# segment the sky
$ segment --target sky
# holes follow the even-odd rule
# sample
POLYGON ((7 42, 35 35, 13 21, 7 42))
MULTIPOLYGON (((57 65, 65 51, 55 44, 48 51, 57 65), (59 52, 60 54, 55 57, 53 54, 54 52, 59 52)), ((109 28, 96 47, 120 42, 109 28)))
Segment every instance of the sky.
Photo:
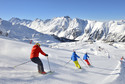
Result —
POLYGON ((49 19, 56 18, 54 17, 59 17, 68 16, 72 18, 77 18, 91 20, 103 21, 112 20, 121 20, 125 19, 125 4, 124 6, 125 0, 0 0, 0 18, 5 19, 3 20, 8 20, 12 18, 12 17, 16 17, 21 19, 25 19, 34 20, 37 18, 44 20, 49 19))

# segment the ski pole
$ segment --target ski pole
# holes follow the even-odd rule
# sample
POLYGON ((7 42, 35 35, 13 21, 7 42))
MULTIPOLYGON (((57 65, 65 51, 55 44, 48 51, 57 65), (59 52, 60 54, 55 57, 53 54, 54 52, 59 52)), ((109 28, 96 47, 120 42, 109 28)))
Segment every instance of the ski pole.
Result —
POLYGON ((68 64, 71 60, 69 60, 64 66, 68 64))
POLYGON ((13 68, 15 68, 21 65, 25 64, 29 62, 31 62, 31 60, 26 62, 13 66, 15 67, 13 68))
POLYGON ((49 68, 50 72, 52 72, 50 66, 50 65, 48 57, 47 57, 49 68))
POLYGON ((92 65, 92 63, 89 57, 90 64, 92 65))
POLYGON ((81 58, 79 59, 86 65, 81 58))
POLYGON ((83 61, 81 58, 79 59, 88 67, 83 61))

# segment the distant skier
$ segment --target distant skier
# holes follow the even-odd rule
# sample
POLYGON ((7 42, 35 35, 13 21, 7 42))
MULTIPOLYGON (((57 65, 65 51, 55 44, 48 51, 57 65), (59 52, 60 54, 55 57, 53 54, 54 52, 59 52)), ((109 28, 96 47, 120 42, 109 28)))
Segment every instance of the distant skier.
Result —
POLYGON ((122 61, 124 61, 125 59, 122 55, 121 60, 122 61))
POLYGON ((32 44, 33 39, 32 41, 31 39, 30 44, 32 44))
POLYGON ((86 52, 84 56, 83 57, 83 61, 84 59, 89 66, 90 66, 90 64, 88 60, 89 57, 86 52))
POLYGON ((41 74, 46 74, 46 72, 44 70, 43 64, 39 57, 39 53, 40 53, 45 56, 48 56, 48 54, 46 54, 41 50, 40 45, 41 44, 37 43, 33 46, 30 57, 31 61, 37 64, 38 66, 38 72, 41 74))
POLYGON ((101 48, 99 45, 98 50, 99 51, 105 50, 103 49, 105 48, 101 48))
POLYGON ((72 57, 71 55, 71 59, 75 64, 75 66, 79 68, 80 70, 81 68, 81 67, 78 62, 77 58, 80 58, 73 49, 72 57))

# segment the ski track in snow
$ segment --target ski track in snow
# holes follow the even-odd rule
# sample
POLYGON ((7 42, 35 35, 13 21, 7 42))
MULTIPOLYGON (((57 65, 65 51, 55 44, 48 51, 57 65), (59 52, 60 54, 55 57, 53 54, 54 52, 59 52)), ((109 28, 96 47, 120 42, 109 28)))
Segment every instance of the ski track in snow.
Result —
MULTIPOLYGON (((118 51, 113 47, 110 46, 106 44, 102 44, 100 45, 103 45, 104 49, 107 49, 109 54, 111 57, 112 58, 108 58, 106 52, 100 51, 102 52, 97 52, 97 50, 96 45, 99 45, 100 43, 97 44, 84 44, 84 46, 79 45, 75 46, 74 42, 71 46, 71 43, 64 45, 66 44, 57 44, 61 46, 58 46, 58 48, 50 48, 42 46, 41 47, 43 51, 48 53, 49 54, 49 58, 51 69, 52 71, 56 71, 53 74, 43 75, 37 73, 37 67, 35 63, 30 62, 24 65, 18 66, 20 67, 13 68, 13 66, 20 64, 20 63, 28 61, 30 55, 31 49, 33 45, 32 45, 25 43, 0 38, 0 57, 1 55, 0 64, 0 84, 41 84, 39 83, 46 84, 106 84, 111 82, 115 80, 118 76, 120 72, 120 63, 118 62, 118 58, 120 61, 120 55, 121 55, 125 54, 124 52, 120 53, 119 56, 119 58, 117 54, 121 51, 120 50, 118 51), (82 58, 85 52, 87 51, 89 52, 90 60, 91 58, 90 62, 93 66, 94 67, 89 67, 85 64, 79 59, 78 59, 80 66, 81 64, 82 69, 77 69, 72 61, 71 61, 67 64, 66 63, 69 61, 72 54, 72 50, 75 49, 77 54, 82 58), (66 66, 64 66, 65 64, 66 64, 66 66), (95 54, 96 51, 97 53, 95 54), (110 49, 110 53, 109 51, 110 49)), ((47 60, 45 56, 40 55, 40 57, 44 65, 45 71, 49 71, 47 60)))

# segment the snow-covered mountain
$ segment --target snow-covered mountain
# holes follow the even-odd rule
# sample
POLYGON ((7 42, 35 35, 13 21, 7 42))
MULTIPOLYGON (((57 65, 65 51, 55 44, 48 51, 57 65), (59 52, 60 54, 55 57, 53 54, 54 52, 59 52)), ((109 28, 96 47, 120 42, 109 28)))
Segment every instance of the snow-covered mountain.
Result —
MULTIPOLYGON (((0 19, 0 35, 6 36, 12 39, 16 39, 21 41, 30 42, 32 39, 33 42, 40 41, 41 42, 42 40, 42 44, 47 43, 45 44, 49 43, 58 42, 53 36, 46 34, 41 33, 37 31, 22 25, 20 25, 21 23, 21 22, 22 21, 16 18, 16 22, 18 23, 19 21, 20 23, 20 24, 13 24, 11 22, 0 19)), ((22 22, 22 24, 25 23, 23 24, 27 24, 31 21, 27 20, 23 20, 22 22)))
MULTIPOLYGON (((8 31, 6 31, 2 24, 3 21, 0 17, 0 35, 4 36, 8 36, 8 31)), ((8 23, 8 22, 7 21, 7 23, 8 23)))
POLYGON ((96 40, 101 40, 108 41, 112 42, 110 41, 115 42, 113 41, 120 42, 124 42, 125 40, 125 35, 124 37, 125 33, 125 20, 121 20, 119 21, 115 21, 103 22, 89 21, 88 22, 88 23, 84 31, 86 32, 81 36, 84 40, 85 37, 87 37, 87 40, 89 36, 89 39, 96 40))
POLYGON ((125 20, 114 21, 104 22, 92 21, 88 20, 84 20, 76 18, 72 19, 68 16, 63 16, 65 17, 57 17, 52 19, 48 19, 44 21, 40 19, 37 19, 33 21, 27 20, 23 20, 15 18, 10 19, 10 22, 14 24, 18 24, 23 25, 36 30, 43 33, 48 34, 53 34, 59 37, 64 37, 69 39, 86 40, 92 40, 94 41, 99 40, 110 41, 125 42, 125 20))

